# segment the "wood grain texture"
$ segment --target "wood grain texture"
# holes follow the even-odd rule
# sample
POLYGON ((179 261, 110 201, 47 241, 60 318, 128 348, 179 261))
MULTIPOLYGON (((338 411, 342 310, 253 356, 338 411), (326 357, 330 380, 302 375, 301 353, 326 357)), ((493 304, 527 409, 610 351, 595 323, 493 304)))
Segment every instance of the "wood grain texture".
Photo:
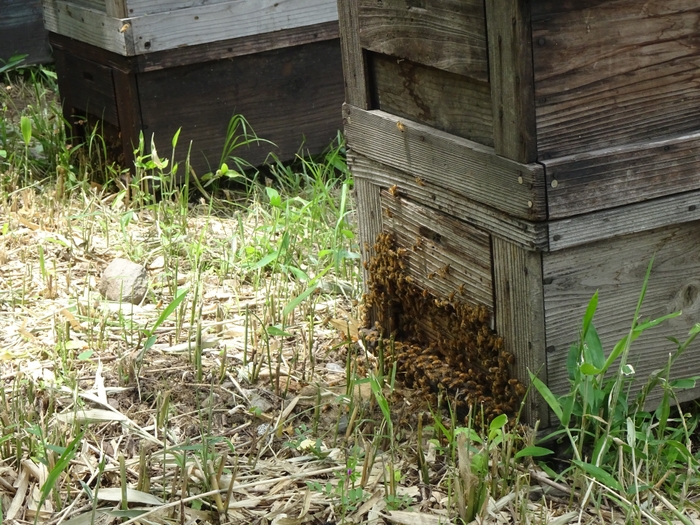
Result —
POLYGON ((125 56, 134 54, 133 34, 130 30, 130 26, 121 31, 125 24, 122 20, 108 16, 104 13, 93 10, 85 7, 60 0, 42 0, 44 24, 48 31, 69 37, 125 56))
POLYGON ((349 147, 358 153, 425 180, 448 186, 456 193, 478 202, 488 205, 517 217, 533 220, 542 220, 546 218, 544 189, 544 177, 541 166, 522 164, 497 156, 491 148, 378 110, 366 111, 346 104, 344 108, 345 130, 349 147))
POLYGON ((370 53, 368 60, 372 80, 373 104, 373 108, 378 109, 422 123, 443 131, 493 147, 493 132, 491 94, 488 84, 438 69, 428 67, 406 60, 399 60, 389 56, 370 53))
MULTIPOLYGON (((380 192, 380 187, 365 179, 355 179, 354 184, 355 204, 361 255, 364 290, 365 294, 369 292, 370 275, 367 268, 370 259, 376 255, 374 247, 377 237, 383 230, 383 222, 380 192)), ((373 306, 368 313, 370 327, 379 320, 380 316, 377 306, 373 306)), ((385 333, 390 333, 391 329, 388 323, 383 328, 385 333)))
POLYGON ((362 48, 414 62, 487 82, 488 78, 484 5, 482 0, 417 0, 408 2, 404 0, 359 0, 359 29, 362 48))
MULTIPOLYGON (((656 254, 641 314, 642 319, 653 319, 681 309, 684 314, 648 331, 633 343, 628 362, 633 365, 640 383, 644 383, 651 372, 666 365, 669 352, 675 350, 675 345, 666 338, 674 337, 684 341, 689 330, 700 318, 700 223, 693 222, 640 233, 543 255, 543 274, 547 339, 547 357, 549 386, 557 394, 568 392, 569 387, 565 363, 569 346, 577 340, 580 323, 588 303, 595 291, 599 291, 598 310, 593 320, 607 355, 618 340, 628 333, 649 261, 656 254)), ((689 350, 673 372, 673 377, 684 377, 700 374, 700 354, 697 341, 689 350)), ((680 391, 683 400, 699 396, 700 390, 680 391)))
POLYGON ((14 55, 28 55, 24 60, 23 64, 47 63, 51 61, 51 53, 48 43, 48 35, 43 23, 41 5, 41 0, 3 0, 1 5, 0 28, 0 60, 6 62, 14 55))
POLYGON ((531 4, 534 66, 538 128, 537 137, 540 160, 698 130, 700 115, 700 35, 700 5, 694 0, 670 0, 662 2, 643 2, 636 0, 580 0, 563 2, 559 0, 533 0, 531 4))
POLYGON ((151 71, 213 60, 221 60, 278 49, 329 40, 337 40, 339 34, 338 25, 335 21, 310 26, 306 26, 245 37, 231 39, 140 55, 136 57, 139 71, 151 71))
POLYGON ((386 189, 381 192, 381 201, 384 214, 382 219, 384 231, 392 233, 399 247, 406 249, 406 274, 412 277, 418 288, 432 291, 437 297, 446 298, 455 293, 459 300, 471 305, 484 305, 492 314, 494 309, 490 236, 484 232, 444 214, 414 203, 400 196, 392 196, 386 189))
POLYGON ((700 189, 700 131, 683 136, 577 154, 543 162, 547 176, 549 217, 555 219, 632 203, 681 192, 700 189))
MULTIPOLYGON (((496 305, 496 330, 504 339, 504 349, 515 356, 514 376, 525 384, 530 383, 528 369, 539 376, 545 383, 548 379, 548 369, 546 365, 545 342, 544 305, 542 290, 542 254, 525 250, 505 240, 493 237, 493 259, 496 305)), ((532 425, 539 419, 541 428, 549 425, 549 415, 547 405, 540 396, 532 394, 527 398, 523 413, 525 422, 532 425)))
POLYGON ((338 0, 339 27, 343 70, 345 86, 345 101, 350 104, 363 109, 369 109, 369 97, 366 59, 360 43, 358 5, 357 0, 338 0))
POLYGON ((454 193, 448 186, 436 184, 433 180, 420 179, 401 171, 371 160, 361 155, 349 152, 348 157, 352 167, 352 172, 355 179, 366 179, 381 187, 388 188, 396 185, 398 194, 424 206, 430 207, 447 215, 468 223, 493 235, 502 237, 528 250, 545 250, 548 246, 548 235, 546 223, 531 222, 515 218, 454 193))
POLYGON ((497 154, 524 163, 534 162, 537 157, 534 94, 534 86, 530 24, 530 0, 506 0, 490 1, 486 0, 486 7, 489 60, 489 74, 493 106, 493 126, 494 146, 497 154))
POLYGON ((267 0, 222 2, 166 11, 154 15, 134 16, 127 19, 119 19, 91 9, 62 0, 43 0, 46 25, 49 30, 126 56, 142 54, 260 34, 334 21, 338 19, 336 0, 267 0))
POLYGON ((71 108, 76 116, 84 117, 89 114, 96 116, 116 126, 120 125, 119 121, 111 68, 69 53, 66 53, 63 59, 65 70, 69 76, 68 85, 64 81, 63 86, 70 91, 71 108))
POLYGON ((592 242, 649 230, 670 225, 700 220, 700 190, 625 206, 604 210, 571 218, 549 222, 549 250, 555 251, 592 242))

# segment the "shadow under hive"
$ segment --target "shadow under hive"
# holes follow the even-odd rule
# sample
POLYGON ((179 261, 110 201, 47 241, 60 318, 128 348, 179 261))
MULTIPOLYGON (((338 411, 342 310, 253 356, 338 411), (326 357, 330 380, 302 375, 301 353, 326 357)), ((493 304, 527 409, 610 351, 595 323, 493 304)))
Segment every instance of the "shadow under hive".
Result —
POLYGON ((421 288, 405 270, 412 253, 421 250, 421 244, 414 244, 413 249, 397 248, 392 235, 382 232, 374 245, 375 256, 368 261, 367 268, 371 277, 364 307, 377 311, 375 326, 381 334, 382 327, 389 327, 395 339, 393 358, 397 361, 399 375, 409 387, 416 387, 431 393, 443 392, 447 394, 460 419, 464 419, 472 406, 479 421, 482 408, 486 422, 503 413, 513 416, 517 411, 525 389, 521 382, 510 377, 509 367, 514 361, 513 355, 503 350, 503 340, 490 328, 490 313, 484 306, 467 304, 459 299, 459 289, 442 300, 425 288, 421 288))

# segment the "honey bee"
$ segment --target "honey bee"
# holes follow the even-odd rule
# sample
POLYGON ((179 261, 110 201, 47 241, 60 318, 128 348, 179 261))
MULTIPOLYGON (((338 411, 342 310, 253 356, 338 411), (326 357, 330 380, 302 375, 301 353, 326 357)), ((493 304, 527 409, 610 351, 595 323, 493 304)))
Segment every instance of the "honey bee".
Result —
POLYGON ((436 272, 430 272, 427 276, 428 279, 431 280, 435 278, 436 274, 436 272))
POLYGON ((415 181, 419 186, 424 187, 425 187, 425 181, 419 177, 417 177, 416 176, 415 181))
POLYGON ((429 294, 429 293, 428 289, 423 289, 422 293, 422 297, 424 298, 428 298, 429 294))
POLYGON ((461 284, 458 289, 460 294, 463 295, 465 295, 465 284, 461 284))
POLYGON ((455 293, 454 291, 449 294, 448 299, 449 302, 453 302, 454 298, 455 298, 456 292, 455 293))
POLYGON ((385 211, 387 218, 393 218, 393 214, 389 208, 386 208, 385 211))
POLYGON ((449 274, 450 270, 450 264, 447 264, 439 270, 438 271, 438 272, 442 278, 446 278, 449 274))
POLYGON ((392 197, 397 197, 398 195, 398 186, 396 185, 392 185, 389 189, 388 191, 392 197))
POLYGON ((406 129, 404 124, 400 121, 397 121, 397 124, 396 124, 399 131, 403 133, 406 129))

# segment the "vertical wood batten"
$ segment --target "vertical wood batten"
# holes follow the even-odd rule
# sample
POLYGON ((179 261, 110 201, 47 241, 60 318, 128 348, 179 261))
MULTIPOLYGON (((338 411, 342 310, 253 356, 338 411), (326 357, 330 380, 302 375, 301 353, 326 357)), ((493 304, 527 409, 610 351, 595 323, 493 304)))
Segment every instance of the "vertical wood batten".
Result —
MULTIPOLYGON (((545 347, 544 303, 542 287, 542 254, 538 252, 528 251, 508 241, 493 236, 492 240, 496 311, 496 330, 504 339, 505 350, 514 355, 516 359, 514 370, 515 377, 525 384, 529 383, 528 369, 537 374, 546 384, 547 378, 545 347)), ((532 425, 539 419, 543 428, 549 426, 549 415, 547 405, 536 392, 531 392, 527 399, 523 412, 523 420, 532 425)))
MULTIPOLYGON (((366 266, 371 258, 375 255, 374 242, 383 229, 380 188, 367 179, 355 177, 354 182, 357 221, 360 244, 364 290, 367 294, 369 290, 370 275, 366 266)), ((368 313, 371 325, 380 318, 376 305, 368 313)), ((349 163, 352 168, 352 157, 349 155, 349 163)))
POLYGON ((343 71, 345 86, 345 102, 364 109, 369 109, 369 104, 366 62, 360 42, 358 0, 338 0, 339 32, 343 66, 343 71))
POLYGON ((491 89, 493 110, 494 141, 496 154, 524 163, 534 162, 537 156, 533 66, 529 0, 486 0, 487 33, 489 56, 489 77, 491 89))

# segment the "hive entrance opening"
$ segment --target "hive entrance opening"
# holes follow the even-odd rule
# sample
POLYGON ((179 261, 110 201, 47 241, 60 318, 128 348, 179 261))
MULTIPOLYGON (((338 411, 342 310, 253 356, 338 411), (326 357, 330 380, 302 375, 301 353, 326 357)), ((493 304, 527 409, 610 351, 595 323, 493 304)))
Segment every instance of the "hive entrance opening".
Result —
POLYGON ((490 327, 490 312, 483 306, 470 305, 459 299, 459 290, 445 298, 438 297, 406 273, 408 260, 416 250, 397 247, 394 237, 387 233, 380 233, 374 246, 375 255, 366 263, 369 274, 368 292, 365 298, 366 316, 366 327, 375 329, 383 339, 393 338, 393 352, 389 352, 396 361, 398 378, 410 387, 417 388, 434 395, 440 392, 447 396, 462 421, 467 415, 470 407, 474 407, 477 414, 483 409, 486 422, 503 413, 513 416, 519 408, 525 387, 510 375, 509 369, 515 357, 503 350, 503 340, 490 327))

